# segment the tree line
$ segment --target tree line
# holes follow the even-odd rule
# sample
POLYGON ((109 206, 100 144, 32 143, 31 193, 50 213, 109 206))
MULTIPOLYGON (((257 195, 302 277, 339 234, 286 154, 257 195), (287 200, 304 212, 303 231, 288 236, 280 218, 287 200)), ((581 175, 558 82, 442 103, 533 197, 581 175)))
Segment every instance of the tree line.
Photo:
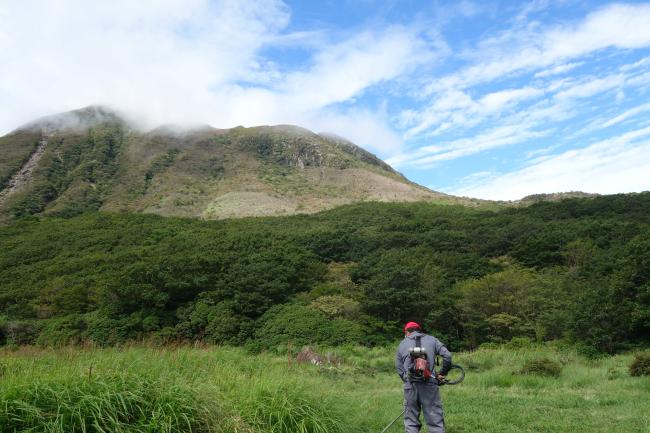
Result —
POLYGON ((523 338, 533 341, 567 340, 591 351, 614 352, 648 344, 650 332, 650 192, 538 203, 525 208, 508 208, 499 211, 424 203, 395 204, 369 203, 345 206, 313 215, 209 221, 160 217, 154 215, 89 212, 70 217, 54 216, 26 217, 0 229, 0 343, 55 345, 92 341, 106 345, 146 338, 162 342, 200 340, 220 344, 245 344, 257 350, 285 344, 383 344, 399 337, 401 324, 408 320, 418 321, 454 349, 473 348, 485 343, 500 343, 523 338))

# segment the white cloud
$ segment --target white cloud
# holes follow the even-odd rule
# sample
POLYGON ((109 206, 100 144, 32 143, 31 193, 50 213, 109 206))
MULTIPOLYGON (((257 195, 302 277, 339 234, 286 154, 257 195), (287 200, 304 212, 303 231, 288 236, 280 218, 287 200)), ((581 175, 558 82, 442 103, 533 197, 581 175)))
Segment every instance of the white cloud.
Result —
POLYGON ((646 66, 650 65, 650 57, 646 57, 644 58, 631 64, 627 64, 620 67, 620 70, 625 72, 640 68, 646 66))
MULTIPOLYGON (((483 129, 476 133, 465 133, 466 137, 450 142, 444 142, 430 148, 426 146, 408 153, 393 156, 389 161, 398 166, 426 167, 433 163, 456 159, 501 147, 521 143, 550 134, 553 127, 548 122, 561 122, 577 116, 584 109, 589 109, 580 101, 608 91, 618 90, 617 96, 627 87, 639 87, 638 75, 631 78, 623 72, 599 77, 570 78, 552 81, 540 88, 531 86, 497 91, 486 94, 477 101, 473 100, 466 91, 451 89, 441 94, 430 107, 420 113, 412 111, 408 112, 408 121, 412 123, 419 122, 406 132, 406 137, 414 137, 420 135, 430 138, 454 128, 460 130, 475 126, 486 120, 492 120, 490 129, 483 129), (542 98, 520 110, 512 109, 523 102, 532 100, 542 98), (431 125, 438 125, 436 129, 429 131, 431 125)), ((590 124, 571 133, 565 138, 574 138, 580 135, 610 126, 607 119, 594 119, 590 124)), ((643 106, 624 114, 624 118, 646 111, 643 106)))
POLYGON ((358 145, 382 154, 394 154, 402 149, 403 143, 402 137, 390 128, 385 113, 366 110, 351 109, 347 111, 323 111, 312 117, 306 117, 302 123, 312 130, 321 132, 336 131, 342 136, 358 145))
MULTIPOLYGON (((471 60, 469 65, 451 74, 435 79, 425 87, 424 94, 430 96, 430 102, 419 110, 409 109, 399 116, 400 126, 407 128, 405 139, 430 138, 454 131, 464 131, 492 120, 492 127, 507 126, 523 113, 508 114, 527 101, 542 97, 550 98, 545 107, 528 106, 518 111, 528 111, 528 120, 535 121, 534 116, 548 117, 546 120, 565 120, 580 111, 576 101, 616 89, 619 103, 626 97, 622 87, 641 87, 650 83, 650 76, 643 73, 644 62, 640 61, 629 66, 629 70, 603 76, 575 79, 567 78, 548 80, 556 75, 569 71, 586 63, 579 58, 608 47, 623 48, 636 48, 650 46, 650 27, 644 23, 650 22, 650 4, 634 5, 614 5, 598 9, 576 23, 543 27, 539 23, 522 20, 530 12, 522 12, 515 27, 483 41, 465 57, 471 60), (506 76, 528 73, 532 84, 516 88, 498 90, 506 76), (488 87, 491 93, 481 94, 488 87)), ((534 10, 545 9, 546 1, 529 5, 534 10)), ((464 156, 469 152, 458 151, 448 154, 449 158, 464 156)), ((493 148, 476 144, 477 149, 493 148)))
POLYGON ((359 31, 335 42, 322 31, 286 33, 291 10, 279 0, 245 2, 230 0, 161 0, 94 2, 75 0, 9 2, 0 0, 0 135, 38 116, 94 104, 114 106, 146 121, 149 126, 166 122, 199 122, 221 127, 244 125, 287 123, 338 128, 330 131, 345 136, 354 122, 373 127, 372 131, 355 131, 354 136, 374 151, 398 148, 402 143, 380 110, 337 108, 336 104, 351 102, 368 88, 411 72, 414 68, 433 59, 433 42, 413 29, 395 26, 375 31, 359 31), (289 69, 264 57, 264 48, 276 46, 285 49, 297 44, 308 53, 307 60, 289 69), (348 122, 341 119, 344 115, 352 116, 348 122))
POLYGON ((531 87, 524 87, 524 88, 504 90, 487 94, 480 99, 479 103, 482 107, 483 111, 490 113, 498 111, 507 106, 518 102, 524 100, 542 95, 544 94, 543 90, 531 87))
POLYGON ((431 146, 425 146, 409 153, 400 154, 388 159, 388 163, 397 167, 411 166, 425 168, 441 162, 455 159, 500 147, 521 143, 531 139, 547 135, 548 131, 534 130, 534 123, 513 123, 492 128, 475 136, 444 142, 431 146))
POLYGON ((413 32, 400 27, 386 29, 381 34, 365 32, 348 39, 343 43, 330 46, 316 55, 313 66, 304 72, 295 72, 287 75, 284 84, 279 87, 285 97, 292 98, 291 104, 294 108, 302 106, 308 110, 348 100, 370 86, 396 77, 412 69, 418 65, 432 60, 432 56, 428 50, 426 44, 413 32))
POLYGON ((650 190, 650 178, 648 174, 650 155, 650 127, 645 127, 616 137, 598 142, 581 149, 570 150, 560 154, 541 158, 536 162, 522 169, 486 180, 481 179, 478 183, 468 187, 458 189, 450 192, 454 194, 497 200, 515 200, 531 194, 573 191, 595 192, 600 193, 635 192, 650 190))
POLYGON ((476 54, 478 62, 458 72, 436 80, 427 87, 427 92, 432 93, 451 88, 466 88, 505 77, 513 73, 524 70, 533 70, 554 65, 610 47, 623 49, 647 47, 650 43, 650 4, 631 5, 615 4, 598 10, 590 14, 581 22, 571 25, 557 26, 541 30, 535 25, 509 30, 497 37, 485 42, 476 54))
POLYGON ((628 86, 632 86, 645 87, 650 86, 650 71, 649 71, 634 76, 628 79, 627 78, 626 85, 628 86))
POLYGON ((474 126, 491 117, 499 117, 503 112, 524 101, 544 95, 544 90, 532 87, 522 87, 524 88, 507 89, 488 93, 476 101, 465 92, 455 89, 451 89, 436 96, 432 105, 420 113, 410 110, 402 114, 400 118, 402 125, 415 125, 406 131, 405 138, 413 137, 427 130, 433 125, 439 125, 435 130, 427 134, 428 137, 437 135, 453 128, 474 126))
POLYGON ((553 29, 545 35, 545 53, 547 58, 552 59, 570 58, 588 53, 608 47, 615 47, 621 49, 641 48, 650 45, 650 29, 647 23, 650 22, 650 4, 613 4, 591 14, 581 23, 577 26, 566 26, 553 29))
POLYGON ((545 132, 535 131, 529 127, 522 125, 505 125, 493 129, 470 138, 465 138, 450 142, 445 144, 443 151, 427 157, 423 157, 411 162, 416 166, 427 166, 433 163, 451 160, 489 150, 509 145, 525 142, 525 141, 545 135, 545 132))
POLYGON ((645 112, 650 111, 650 103, 646 103, 632 108, 611 119, 607 121, 602 124, 602 128, 606 128, 620 123, 638 114, 645 112))
POLYGON ((88 2, 80 0, 49 2, 27 0, 8 4, 6 14, 0 26, 0 33, 11 40, 9 47, 0 53, 0 90, 3 94, 1 130, 14 127, 21 121, 28 121, 36 114, 49 114, 57 110, 71 109, 94 103, 103 103, 148 114, 155 120, 166 117, 176 120, 207 121, 212 102, 209 90, 237 79, 243 71, 250 70, 257 51, 288 22, 288 11, 282 3, 272 0, 247 4, 230 1, 189 0, 88 2))
POLYGON ((611 75, 603 78, 593 78, 572 86, 556 94, 554 98, 561 99, 566 99, 587 98, 592 96, 618 87, 623 85, 625 81, 624 75, 611 75))
POLYGON ((534 78, 543 78, 551 76, 556 75, 562 74, 572 70, 582 65, 584 62, 571 62, 573 63, 568 63, 557 65, 539 72, 535 73, 534 78))

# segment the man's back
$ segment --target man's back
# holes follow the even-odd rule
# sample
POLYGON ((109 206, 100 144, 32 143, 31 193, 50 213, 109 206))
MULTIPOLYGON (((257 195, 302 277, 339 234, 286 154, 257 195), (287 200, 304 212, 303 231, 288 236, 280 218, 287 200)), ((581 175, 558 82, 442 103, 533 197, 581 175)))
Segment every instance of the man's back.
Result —
POLYGON ((408 380, 408 373, 412 363, 410 353, 410 349, 416 347, 418 336, 420 339, 420 346, 426 350, 427 356, 427 362, 429 370, 433 372, 435 369, 435 356, 442 356, 444 361, 439 374, 446 375, 451 365, 451 354, 443 344, 439 340, 432 336, 425 334, 420 331, 415 331, 404 337, 397 350, 395 365, 398 374, 405 383, 405 387, 411 386, 408 380))

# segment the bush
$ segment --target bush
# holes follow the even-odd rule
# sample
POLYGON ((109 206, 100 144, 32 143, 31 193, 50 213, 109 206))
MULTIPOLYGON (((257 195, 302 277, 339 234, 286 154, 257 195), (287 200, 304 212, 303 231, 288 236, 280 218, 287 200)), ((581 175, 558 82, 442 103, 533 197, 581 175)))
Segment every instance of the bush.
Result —
POLYGON ((181 320, 175 327, 180 337, 190 340, 201 339, 208 342, 218 344, 230 344, 237 345, 245 342, 252 332, 253 324, 252 320, 240 315, 236 314, 230 304, 226 302, 221 302, 214 304, 202 300, 196 302, 187 308, 179 309, 178 315, 181 320))
POLYGON ((86 323, 81 315, 71 315, 48 320, 43 327, 36 341, 39 346, 52 347, 56 347, 81 342, 83 332, 87 327, 86 323))
POLYGON ((650 376, 650 352, 644 352, 636 355, 629 367, 629 371, 631 376, 650 376))
POLYGON ((314 300, 310 305, 313 308, 320 311, 331 318, 340 317, 354 320, 358 318, 360 314, 360 303, 344 296, 336 295, 330 295, 326 296, 322 296, 314 300))
POLYGON ((590 360, 594 360, 598 359, 603 358, 606 354, 599 350, 594 346, 580 343, 575 346, 578 354, 583 356, 590 360))
POLYGON ((298 346, 318 344, 333 346, 350 343, 358 343, 363 341, 365 334, 363 326, 357 323, 344 319, 330 319, 324 314, 312 308, 296 304, 286 304, 273 307, 259 319, 255 336, 264 347, 268 348, 288 343, 298 346))
POLYGON ((162 346, 163 345, 169 344, 173 342, 178 339, 178 335, 176 329, 172 327, 165 327, 152 334, 152 340, 154 344, 162 346))
POLYGON ((8 345, 25 345, 34 343, 39 333, 38 325, 34 322, 28 321, 7 321, 3 326, 2 331, 8 345))
POLYGON ((520 374, 531 375, 535 375, 551 377, 559 377, 562 369, 562 366, 557 362, 548 358, 539 358, 526 362, 520 371, 520 374))
POLYGON ((526 337, 513 337, 509 342, 505 344, 505 348, 506 347, 510 349, 515 349, 530 348, 532 345, 532 341, 530 338, 526 337))
POLYGON ((142 320, 139 314, 135 313, 130 316, 122 317, 110 317, 109 312, 95 311, 85 315, 84 319, 87 325, 87 329, 84 333, 84 337, 93 342, 102 346, 112 345, 130 339, 140 338, 142 335, 142 320))
POLYGON ((494 350, 499 348, 499 346, 497 343, 491 342, 480 343, 479 349, 484 350, 494 350))

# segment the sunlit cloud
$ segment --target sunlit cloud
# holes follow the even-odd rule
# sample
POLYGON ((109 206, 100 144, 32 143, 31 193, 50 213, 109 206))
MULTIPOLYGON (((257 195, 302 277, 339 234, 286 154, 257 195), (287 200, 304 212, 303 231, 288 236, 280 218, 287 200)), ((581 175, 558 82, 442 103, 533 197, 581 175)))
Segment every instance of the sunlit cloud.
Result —
POLYGON ((297 123, 310 128, 335 127, 331 132, 355 137, 360 144, 377 151, 395 151, 404 142, 383 116, 373 117, 379 107, 361 107, 357 109, 337 109, 334 105, 352 100, 371 87, 396 78, 431 60, 435 55, 428 40, 415 29, 397 25, 381 29, 366 29, 332 41, 324 31, 288 32, 291 10, 279 0, 252 2, 194 0, 88 2, 72 0, 45 3, 27 0, 4 5, 0 30, 0 41, 13 41, 0 52, 0 96, 0 131, 6 132, 38 116, 92 104, 114 106, 142 120, 149 127, 162 123, 207 123, 218 127, 249 126, 260 124, 297 123), (290 49, 296 47, 307 50, 310 55, 297 67, 288 68, 263 53, 269 48, 290 49), (369 131, 351 129, 354 123, 375 126, 369 131), (342 122, 343 115, 352 118, 342 122), (376 131, 386 132, 380 138, 376 131))
POLYGON ((642 129, 629 132, 591 145, 584 148, 570 150, 556 155, 544 157, 521 169, 505 174, 478 178, 478 182, 473 182, 474 179, 467 179, 469 185, 448 192, 453 194, 491 199, 515 200, 535 193, 581 191, 595 193, 640 192, 648 189, 647 179, 648 163, 650 159, 650 126, 642 129))

